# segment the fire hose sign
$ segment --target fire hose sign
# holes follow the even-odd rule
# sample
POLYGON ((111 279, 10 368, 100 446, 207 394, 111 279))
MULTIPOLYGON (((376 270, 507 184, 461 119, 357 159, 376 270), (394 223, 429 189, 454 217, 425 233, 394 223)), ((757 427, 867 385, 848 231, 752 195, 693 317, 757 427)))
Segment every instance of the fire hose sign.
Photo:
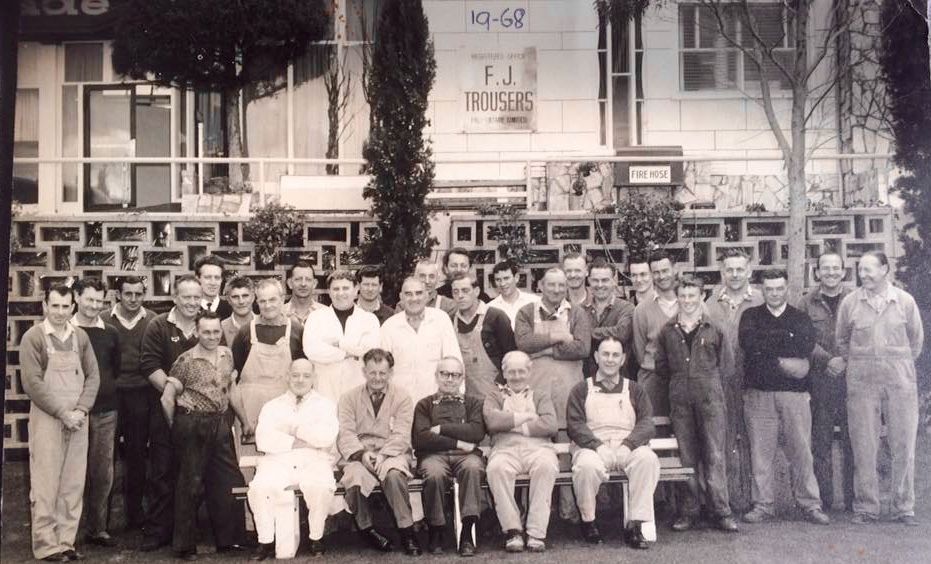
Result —
POLYGON ((534 131, 536 126, 537 80, 537 65, 536 48, 513 49, 502 48, 482 50, 463 50, 460 67, 461 73, 461 91, 460 106, 463 118, 463 131, 471 132, 534 131))

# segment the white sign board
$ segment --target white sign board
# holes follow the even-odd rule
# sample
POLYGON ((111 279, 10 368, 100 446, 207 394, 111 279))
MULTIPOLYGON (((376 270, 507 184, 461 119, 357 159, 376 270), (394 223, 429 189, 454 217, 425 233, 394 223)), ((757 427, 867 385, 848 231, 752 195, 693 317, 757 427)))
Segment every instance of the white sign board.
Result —
POLYGON ((461 89, 460 104, 464 132, 531 131, 536 128, 537 74, 537 55, 535 47, 522 48, 499 48, 462 50, 459 68, 461 89))
POLYGON ((504 33, 525 32, 529 31, 529 17, 528 0, 472 0, 466 2, 465 15, 466 33, 504 33))
POLYGON ((629 168, 629 184, 667 184, 671 183, 671 166, 643 166, 631 165, 629 168))

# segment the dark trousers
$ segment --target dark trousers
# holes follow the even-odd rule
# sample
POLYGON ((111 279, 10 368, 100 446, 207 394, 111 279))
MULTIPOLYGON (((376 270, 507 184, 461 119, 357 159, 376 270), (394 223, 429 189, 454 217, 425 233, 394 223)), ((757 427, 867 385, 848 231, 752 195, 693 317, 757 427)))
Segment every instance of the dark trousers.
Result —
POLYGON ((846 381, 843 375, 833 378, 824 374, 815 374, 811 379, 812 449, 815 474, 818 484, 823 507, 828 510, 833 506, 834 498, 832 449, 835 425, 840 426, 841 444, 843 455, 843 504, 848 507, 852 506, 854 496, 853 485, 854 466, 851 442, 848 431, 846 401, 846 381))
MULTIPOLYGON (((723 388, 718 380, 710 379, 678 379, 671 383, 670 396, 672 425, 679 447, 681 461, 684 466, 703 469, 702 473, 709 509, 716 515, 722 517, 732 514, 729 503, 726 456, 725 452, 727 416, 723 388)), ((687 515, 698 515, 701 503, 699 482, 696 475, 688 484, 688 489, 681 510, 687 515)))
POLYGON ((132 527, 144 525, 143 501, 146 490, 148 447, 153 418, 159 414, 158 396, 156 391, 149 386, 137 388, 128 388, 119 390, 119 420, 120 432, 123 438, 122 449, 124 464, 124 494, 126 521, 132 527))
POLYGON ((476 518, 480 515, 482 495, 481 484, 485 474, 484 464, 481 457, 473 453, 465 454, 449 454, 435 453, 424 456, 419 462, 419 471, 424 480, 423 499, 425 516, 430 526, 446 526, 444 499, 454 476, 459 483, 459 499, 462 518, 476 518))
MULTIPOLYGON (((408 477, 403 473, 397 470, 390 470, 381 484, 381 488, 395 519, 397 526, 401 528, 406 528, 413 525, 412 513, 409 496, 408 485, 408 477)), ((348 489, 345 496, 345 502, 353 514, 357 526, 361 531, 373 527, 373 520, 368 498, 363 496, 360 488, 356 486, 348 489)))
POLYGON ((189 412, 178 406, 171 434, 178 463, 178 473, 174 501, 174 519, 173 550, 180 553, 195 551, 198 538, 197 515, 203 493, 207 506, 216 546, 220 548, 242 543, 244 539, 244 507, 232 495, 231 488, 245 486, 243 477, 238 467, 233 446, 231 429, 226 414, 202 414, 189 412))
POLYGON ((158 392, 153 389, 156 405, 150 406, 148 459, 149 465, 147 488, 149 503, 145 526, 146 537, 154 538, 166 543, 171 540, 174 520, 173 507, 177 469, 171 430, 158 401, 158 392))

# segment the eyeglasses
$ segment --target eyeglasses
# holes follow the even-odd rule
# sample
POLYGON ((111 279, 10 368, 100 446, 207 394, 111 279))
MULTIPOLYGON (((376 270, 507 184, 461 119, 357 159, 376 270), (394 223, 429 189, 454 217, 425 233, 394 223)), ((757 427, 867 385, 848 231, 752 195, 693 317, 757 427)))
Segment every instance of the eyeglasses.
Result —
POLYGON ((461 378, 464 374, 461 372, 437 371, 440 378, 448 380, 453 380, 461 378))

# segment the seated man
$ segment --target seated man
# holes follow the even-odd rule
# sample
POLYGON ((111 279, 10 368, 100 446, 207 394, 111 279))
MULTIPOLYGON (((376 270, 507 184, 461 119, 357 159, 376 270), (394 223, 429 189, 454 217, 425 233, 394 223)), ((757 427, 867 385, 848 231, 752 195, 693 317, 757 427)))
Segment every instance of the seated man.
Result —
POLYGON ((444 498, 454 476, 459 484, 459 497, 462 520, 462 528, 459 541, 459 553, 463 556, 473 556, 475 551, 472 535, 472 529, 480 514, 481 484, 484 477, 484 464, 481 453, 476 447, 485 434, 481 400, 471 396, 464 396, 461 391, 464 379, 464 367, 457 357, 445 357, 438 364, 436 374, 438 392, 420 400, 415 407, 412 440, 424 484, 423 495, 428 523, 430 527, 430 552, 441 555, 446 522, 444 506, 444 498))
MULTIPOLYGON (((316 391, 317 377, 312 363, 304 358, 291 362, 288 391, 266 403, 260 413, 255 435, 257 449, 266 455, 258 459, 256 476, 249 484, 248 498, 254 517, 259 545, 253 560, 262 560, 275 557, 275 540, 284 545, 285 539, 275 539, 275 516, 278 511, 287 511, 294 506, 294 493, 288 487, 294 485, 299 486, 309 513, 310 554, 317 558, 325 553, 322 538, 329 506, 335 491, 335 480, 333 476, 333 450, 339 429, 336 404, 316 391)), ((278 558, 290 558, 295 555, 297 546, 280 546, 278 558)))
POLYGON ((407 482, 411 475, 411 430, 413 415, 413 404, 407 391, 390 383, 395 360, 390 352, 375 347, 363 355, 363 372, 366 383, 345 393, 340 399, 338 408, 339 430, 337 445, 342 458, 343 474, 340 482, 346 491, 345 500, 350 512, 354 514, 357 526, 367 542, 375 548, 384 552, 391 551, 391 541, 374 529, 368 498, 376 486, 380 485, 394 516, 406 554, 414 556, 419 555, 421 550, 413 530, 413 520, 407 482))
POLYGON ((487 480, 494 499, 498 520, 507 537, 505 548, 509 552, 521 552, 525 548, 520 515, 514 496, 515 481, 518 474, 528 473, 530 477, 529 506, 526 529, 527 535, 526 548, 533 552, 545 551, 545 540, 550 514, 552 491, 559 468, 552 439, 557 433, 557 420, 552 401, 546 391, 535 391, 529 388, 532 362, 527 354, 519 351, 511 351, 504 356, 502 363, 506 385, 496 392, 486 396, 483 409, 487 429, 491 437, 492 447, 487 466, 487 480))
POLYGON ((567 406, 567 421, 569 438, 580 448, 574 453, 572 462, 573 486, 582 520, 583 535, 588 542, 597 544, 603 541, 595 524, 596 498, 599 488, 611 472, 623 471, 628 478, 630 495, 628 527, 624 534, 627 545, 643 550, 649 547, 641 529, 641 523, 654 522, 653 497, 660 474, 659 459, 647 444, 655 433, 652 417, 652 408, 648 394, 634 382, 622 377, 620 371, 626 358, 621 342, 609 336, 599 344, 595 357, 598 370, 594 377, 579 383, 572 389, 567 406))

